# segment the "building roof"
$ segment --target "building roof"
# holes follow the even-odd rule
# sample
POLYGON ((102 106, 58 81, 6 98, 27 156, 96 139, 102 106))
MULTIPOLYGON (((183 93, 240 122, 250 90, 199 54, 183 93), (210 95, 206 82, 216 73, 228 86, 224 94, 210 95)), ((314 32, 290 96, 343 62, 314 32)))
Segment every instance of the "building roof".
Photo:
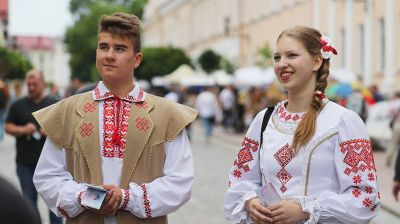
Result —
POLYGON ((21 50, 53 50, 55 41, 53 38, 41 36, 16 36, 13 38, 16 42, 17 48, 21 50))
POLYGON ((8 19, 8 0, 0 0, 0 20, 4 20, 8 19))

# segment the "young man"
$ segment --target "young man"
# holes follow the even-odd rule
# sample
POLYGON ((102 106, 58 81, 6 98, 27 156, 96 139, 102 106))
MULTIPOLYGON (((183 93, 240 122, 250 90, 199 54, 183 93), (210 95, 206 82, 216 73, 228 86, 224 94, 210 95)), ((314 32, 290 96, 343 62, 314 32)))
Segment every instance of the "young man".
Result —
POLYGON ((134 69, 140 65, 142 58, 140 50, 140 21, 136 16, 122 13, 101 17, 99 27, 98 44, 96 54, 96 66, 102 80, 93 91, 73 96, 55 105, 33 114, 48 134, 48 136, 34 178, 35 186, 49 207, 59 215, 67 218, 67 223, 111 223, 150 223, 160 224, 167 223, 166 215, 175 211, 189 199, 193 180, 193 164, 190 145, 184 128, 195 119, 197 112, 189 108, 143 92, 138 83, 134 83, 134 69), (98 185, 109 191, 99 211, 81 205, 87 190, 87 184, 98 185))
MULTIPOLYGON (((11 106, 6 121, 5 130, 7 133, 16 137, 16 170, 24 198, 28 200, 37 213, 39 214, 37 207, 37 201, 38 195, 32 180, 36 166, 38 162, 46 137, 46 135, 40 127, 32 115, 32 112, 42 109, 57 102, 55 98, 49 95, 46 96, 45 92, 46 84, 42 73, 38 70, 29 70, 26 76, 26 83, 28 92, 27 96, 17 100, 11 106)), ((61 224, 63 220, 49 211, 50 224, 61 224)))

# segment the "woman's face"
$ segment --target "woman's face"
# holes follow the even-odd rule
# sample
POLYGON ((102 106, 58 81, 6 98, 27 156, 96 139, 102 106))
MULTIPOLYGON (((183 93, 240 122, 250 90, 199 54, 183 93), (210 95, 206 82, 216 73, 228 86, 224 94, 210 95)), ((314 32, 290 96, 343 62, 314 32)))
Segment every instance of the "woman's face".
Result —
POLYGON ((277 77, 280 82, 284 88, 293 93, 307 91, 314 91, 316 84, 316 73, 321 65, 322 61, 322 57, 314 56, 310 55, 301 42, 289 37, 283 36, 278 41, 276 45, 276 49, 274 53, 274 70, 277 77))

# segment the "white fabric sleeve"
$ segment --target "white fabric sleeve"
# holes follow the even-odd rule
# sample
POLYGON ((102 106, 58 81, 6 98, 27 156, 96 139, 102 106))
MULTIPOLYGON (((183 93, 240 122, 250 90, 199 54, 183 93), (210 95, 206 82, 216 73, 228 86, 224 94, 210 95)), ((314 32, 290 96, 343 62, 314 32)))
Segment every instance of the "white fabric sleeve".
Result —
POLYGON ((327 191, 322 192, 316 199, 306 198, 301 199, 300 203, 305 211, 310 213, 310 219, 306 222, 307 224, 316 223, 351 223, 358 224, 369 223, 371 219, 376 216, 381 204, 380 199, 380 194, 378 190, 376 170, 373 155, 372 146, 367 133, 365 125, 359 116, 355 113, 351 111, 347 111, 343 116, 338 128, 338 140, 336 147, 334 158, 335 165, 340 188, 340 192, 338 193, 327 191))
POLYGON ((122 195, 123 199, 120 205, 120 209, 124 209, 130 212, 137 217, 144 218, 156 217, 166 215, 175 211, 190 199, 194 175, 193 161, 190 143, 185 128, 173 141, 165 143, 165 149, 166 157, 163 170, 163 175, 165 176, 160 177, 149 183, 140 183, 140 185, 132 182, 129 185, 129 190, 122 190, 122 195))
POLYGON ((43 149, 34 173, 33 180, 35 187, 50 210, 58 216, 61 217, 75 217, 85 210, 80 204, 80 200, 87 188, 84 184, 80 184, 74 181, 72 176, 66 169, 66 162, 65 149, 57 149, 53 142, 47 137, 43 149))
POLYGON ((249 215, 245 208, 245 202, 249 199, 256 197, 257 195, 255 191, 261 186, 261 176, 259 162, 260 139, 262 122, 266 109, 265 109, 256 116, 252 122, 246 134, 239 151, 236 159, 229 173, 229 187, 225 198, 224 207, 224 216, 232 223, 242 223, 243 220, 246 223, 252 223, 249 215))

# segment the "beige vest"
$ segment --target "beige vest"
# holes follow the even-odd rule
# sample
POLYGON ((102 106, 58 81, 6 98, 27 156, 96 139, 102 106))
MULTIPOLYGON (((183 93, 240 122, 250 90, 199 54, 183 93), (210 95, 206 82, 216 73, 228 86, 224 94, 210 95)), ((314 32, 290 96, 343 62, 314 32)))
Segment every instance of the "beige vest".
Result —
MULTIPOLYGON (((163 175, 163 168, 165 157, 164 142, 174 140, 177 134, 195 119, 197 111, 186 106, 170 102, 162 98, 146 94, 145 102, 132 103, 127 135, 126 150, 124 155, 120 187, 128 190, 128 183, 133 182, 139 184, 148 183, 163 175)), ((102 179, 98 116, 98 102, 94 101, 92 93, 88 92, 68 98, 33 114, 41 126, 46 132, 57 148, 65 148, 67 157, 67 169, 72 175, 75 181, 98 185, 103 184, 102 179)), ((142 219, 134 216, 129 212, 120 210, 117 215, 119 224, 145 224, 167 224, 167 216, 146 219, 142 219)), ((93 224, 103 223, 103 217, 87 210, 74 218, 68 218, 66 223, 93 224)))

